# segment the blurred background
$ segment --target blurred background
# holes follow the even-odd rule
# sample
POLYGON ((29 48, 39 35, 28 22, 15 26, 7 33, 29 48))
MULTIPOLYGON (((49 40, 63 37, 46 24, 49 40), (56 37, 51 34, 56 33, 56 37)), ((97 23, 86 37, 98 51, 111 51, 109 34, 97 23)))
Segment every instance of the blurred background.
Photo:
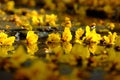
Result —
MULTIPOLYGON (((120 21, 120 1, 118 0, 88 0, 90 1, 86 0, 12 0, 15 2, 15 6, 18 7, 23 7, 38 8, 44 8, 45 10, 56 11, 62 13, 72 14, 77 15, 87 16, 91 17, 100 18, 104 19, 105 18, 113 19, 117 21, 120 21)), ((10 0, 0 0, 0 2, 1 4, 6 3, 9 1, 12 1, 10 0)))

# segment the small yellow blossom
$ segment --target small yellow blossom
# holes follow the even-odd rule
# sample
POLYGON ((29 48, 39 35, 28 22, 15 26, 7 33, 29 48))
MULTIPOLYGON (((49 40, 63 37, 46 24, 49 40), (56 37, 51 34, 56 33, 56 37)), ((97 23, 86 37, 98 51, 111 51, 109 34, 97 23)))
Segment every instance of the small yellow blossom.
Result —
POLYGON ((28 44, 33 44, 37 43, 38 37, 38 35, 33 32, 35 31, 28 31, 26 39, 28 44))
POLYGON ((1 32, 0 35, 0 45, 12 45, 14 43, 15 39, 15 37, 14 36, 8 37, 8 35, 3 32, 1 32))
POLYGON ((42 15, 40 15, 38 16, 39 22, 42 26, 44 23, 44 16, 42 15))
POLYGON ((96 29, 94 29, 91 31, 89 26, 86 26, 86 33, 84 38, 83 36, 83 40, 87 40, 86 41, 99 43, 99 42, 101 39, 101 35, 96 33, 96 29))
POLYGON ((12 45, 14 42, 15 41, 15 37, 13 36, 9 37, 8 38, 4 40, 3 45, 12 45))
POLYGON ((31 12, 31 16, 38 16, 38 12, 36 10, 32 10, 31 12))
POLYGON ((7 38, 9 36, 3 32, 1 32, 0 35, 0 42, 1 42, 7 38))
POLYGON ((14 1, 8 1, 5 6, 5 10, 10 11, 14 9, 15 3, 14 1))
POLYGON ((64 32, 62 34, 62 40, 65 42, 70 42, 72 39, 72 34, 70 30, 70 28, 66 27, 65 26, 64 32))
POLYGON ((114 23, 110 23, 109 26, 112 31, 115 27, 115 24, 114 23))
POLYGON ((45 23, 51 25, 49 26, 56 27, 57 26, 56 22, 57 18, 57 15, 53 14, 50 15, 46 14, 45 19, 45 23))
POLYGON ((39 23, 38 17, 36 16, 32 16, 32 24, 34 25, 38 25, 39 23))
POLYGON ((59 42, 61 41, 61 37, 59 33, 52 33, 48 35, 48 36, 47 42, 56 42, 54 43, 59 42))
POLYGON ((76 30, 75 35, 75 42, 77 43, 81 43, 80 38, 84 33, 84 30, 81 28, 80 28, 76 30))
POLYGON ((110 44, 114 44, 117 36, 117 33, 115 32, 112 34, 111 32, 107 32, 110 34, 107 36, 103 36, 103 38, 105 41, 105 43, 110 44))
POLYGON ((68 28, 72 27, 72 25, 70 19, 71 18, 65 17, 65 27, 70 27, 68 28))
POLYGON ((33 28, 28 21, 24 21, 23 23, 22 21, 22 28, 28 30, 32 30, 33 28))
POLYGON ((8 25, 6 25, 5 28, 8 29, 11 27, 8 25))
POLYGON ((38 15, 40 16, 32 16, 32 24, 37 26, 38 25, 43 25, 43 21, 44 23, 43 19, 43 15, 38 15))

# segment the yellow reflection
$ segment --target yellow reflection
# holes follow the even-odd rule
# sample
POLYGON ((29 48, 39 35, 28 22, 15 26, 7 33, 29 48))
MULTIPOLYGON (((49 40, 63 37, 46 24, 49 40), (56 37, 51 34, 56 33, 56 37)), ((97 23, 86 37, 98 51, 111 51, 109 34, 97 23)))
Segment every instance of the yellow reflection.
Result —
POLYGON ((88 58, 90 57, 90 53, 88 48, 89 47, 81 44, 76 43, 78 44, 74 44, 72 50, 71 49, 71 54, 72 54, 77 57, 82 57, 83 59, 88 58))
POLYGON ((8 51, 10 51, 14 50, 14 46, 0 46, 0 57, 7 57, 8 55, 8 51))
POLYGON ((19 67, 21 63, 25 62, 29 57, 26 52, 23 46, 20 46, 16 49, 15 54, 14 52, 11 56, 10 62, 11 61, 15 67, 19 67))
POLYGON ((88 46, 90 52, 94 54, 95 54, 95 52, 97 48, 97 43, 90 43, 88 46))
POLYGON ((34 53, 38 51, 38 45, 36 44, 30 44, 28 45, 27 46, 27 51, 30 55, 34 55, 34 53))
POLYGON ((49 43, 47 44, 49 51, 56 53, 54 54, 59 57, 60 56, 63 54, 63 49, 61 45, 61 43, 49 43))
POLYGON ((16 80, 21 79, 23 80, 24 78, 25 77, 31 80, 47 80, 47 79, 51 72, 50 68, 48 68, 47 64, 39 60, 39 61, 34 62, 36 63, 31 63, 33 64, 29 67, 25 68, 21 68, 16 71, 15 76, 14 76, 16 80), (48 72, 48 70, 49 70, 49 71, 48 72))
POLYGON ((65 54, 69 54, 72 48, 72 44, 69 42, 63 42, 62 45, 63 49, 65 53, 65 54))

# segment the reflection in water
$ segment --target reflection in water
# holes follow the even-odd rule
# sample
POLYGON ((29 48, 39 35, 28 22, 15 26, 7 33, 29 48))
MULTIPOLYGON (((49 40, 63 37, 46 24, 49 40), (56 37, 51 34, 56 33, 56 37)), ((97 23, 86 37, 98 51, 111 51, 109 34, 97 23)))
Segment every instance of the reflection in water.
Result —
POLYGON ((65 54, 69 54, 72 48, 72 44, 69 42, 63 42, 62 45, 63 49, 65 54))
POLYGON ((64 53, 63 50, 62 45, 61 47, 61 43, 49 43, 47 44, 49 51, 53 51, 51 52, 55 53, 55 55, 59 57, 60 56, 64 53))
POLYGON ((25 50, 24 46, 21 45, 19 46, 18 47, 15 51, 11 56, 11 59, 10 60, 15 67, 19 67, 21 63, 25 62, 29 57, 29 54, 28 56, 25 50))
POLYGON ((25 47, 27 47, 27 50, 28 54, 33 55, 34 55, 34 53, 38 51, 38 47, 37 43, 33 44, 29 44, 25 47))
POLYGON ((0 46, 0 56, 2 57, 6 57, 10 54, 8 54, 9 51, 13 51, 14 50, 14 46, 0 46))
POLYGON ((82 57, 83 59, 88 58, 90 57, 90 53, 88 48, 89 47, 82 44, 77 44, 79 43, 75 44, 74 43, 72 50, 71 49, 71 54, 72 54, 77 57, 82 57))

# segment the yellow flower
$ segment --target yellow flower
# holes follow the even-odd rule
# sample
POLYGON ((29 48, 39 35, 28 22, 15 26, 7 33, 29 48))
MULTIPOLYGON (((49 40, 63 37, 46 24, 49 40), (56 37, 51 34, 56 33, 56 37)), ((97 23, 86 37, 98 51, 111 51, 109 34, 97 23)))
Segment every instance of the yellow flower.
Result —
POLYGON ((37 43, 38 37, 38 35, 33 32, 35 31, 28 31, 26 39, 28 44, 33 44, 37 43))
POLYGON ((115 24, 113 23, 109 23, 109 27, 112 31, 115 27, 115 24))
POLYGON ((14 1, 8 1, 5 6, 5 10, 10 11, 14 9, 15 3, 14 1))
POLYGON ((56 22, 57 18, 57 15, 54 14, 48 15, 48 13, 45 17, 45 21, 47 25, 48 24, 53 27, 56 27, 57 26, 56 22))
POLYGON ((84 38, 83 36, 83 40, 87 40, 86 41, 99 43, 99 42, 101 39, 101 35, 96 33, 96 29, 94 29, 91 31, 89 26, 86 26, 86 33, 84 38))
POLYGON ((59 33, 52 33, 48 35, 47 43, 48 42, 55 42, 53 43, 60 42, 61 41, 61 37, 59 33))
POLYGON ((3 32, 1 32, 0 35, 0 43, 2 43, 2 41, 6 39, 8 36, 8 35, 3 32))
POLYGON ((39 23, 38 17, 36 16, 32 16, 32 24, 34 25, 38 25, 39 23))
POLYGON ((116 36, 117 38, 117 33, 115 32, 112 34, 111 32, 107 32, 110 34, 107 36, 103 36, 103 38, 107 44, 115 44, 116 36))
POLYGON ((75 42, 77 43, 81 43, 80 38, 84 33, 84 30, 81 28, 80 28, 76 30, 75 35, 75 42))
POLYGON ((32 25, 38 26, 39 25, 43 25, 44 24, 43 17, 45 16, 41 15, 35 16, 33 14, 32 19, 32 25))
POLYGON ((33 27, 32 27, 28 21, 23 21, 22 24, 22 28, 28 30, 32 30, 33 27))
POLYGON ((42 26, 44 23, 44 18, 43 20, 44 16, 42 15, 40 15, 38 16, 39 22, 42 26))
POLYGON ((8 35, 3 32, 1 32, 0 35, 0 45, 12 45, 14 43, 15 39, 15 37, 14 36, 8 37, 8 35))
POLYGON ((13 36, 9 37, 8 38, 4 40, 3 45, 10 45, 10 46, 14 43, 15 39, 15 37, 13 36))
POLYGON ((32 10, 31 12, 31 16, 34 16, 32 15, 37 16, 38 16, 38 12, 36 10, 32 10))
POLYGON ((72 39, 72 35, 70 29, 71 28, 65 27, 64 32, 62 34, 62 40, 65 42, 70 42, 72 39))
POLYGON ((65 17, 65 27, 69 27, 69 29, 72 25, 70 19, 71 18, 65 17))

